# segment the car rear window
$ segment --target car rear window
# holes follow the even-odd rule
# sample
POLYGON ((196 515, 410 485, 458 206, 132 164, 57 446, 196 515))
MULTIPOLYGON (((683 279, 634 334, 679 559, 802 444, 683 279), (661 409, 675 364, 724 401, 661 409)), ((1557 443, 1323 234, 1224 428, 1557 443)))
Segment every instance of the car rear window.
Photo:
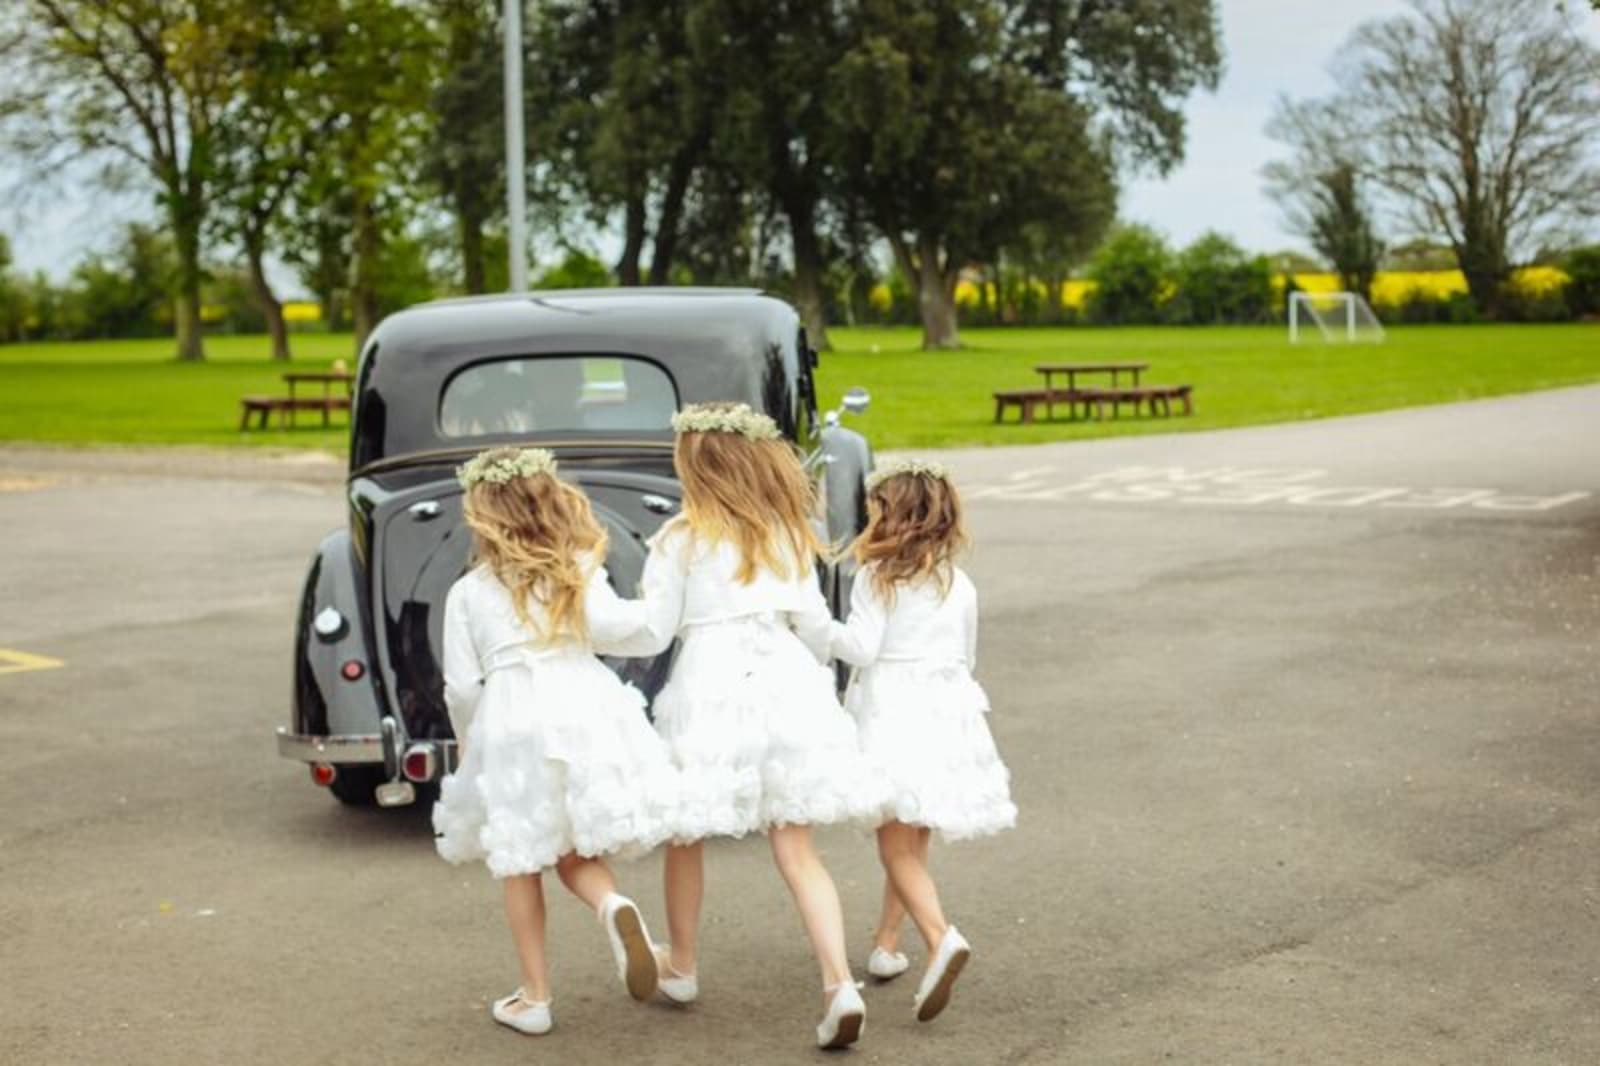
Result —
POLYGON ((469 366, 449 379, 441 396, 439 418, 442 433, 450 438, 569 431, 666 431, 677 408, 676 389, 670 376, 658 365, 639 358, 584 355, 501 359, 469 366))

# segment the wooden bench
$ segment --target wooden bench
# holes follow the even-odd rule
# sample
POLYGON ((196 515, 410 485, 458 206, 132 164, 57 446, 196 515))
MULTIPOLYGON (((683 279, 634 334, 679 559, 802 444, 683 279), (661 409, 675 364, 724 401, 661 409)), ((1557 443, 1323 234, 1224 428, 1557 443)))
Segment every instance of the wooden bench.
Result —
POLYGON ((1003 421, 1005 411, 1013 407, 1017 410, 1019 423, 1033 423, 1035 410, 1042 406, 1047 407, 1062 396, 1047 389, 1022 389, 998 391, 994 392, 996 406, 994 419, 997 424, 1003 421))
POLYGON ((287 428, 293 424, 295 413, 302 410, 322 411, 322 423, 325 427, 331 424, 331 412, 336 411, 350 411, 352 401, 346 396, 325 396, 301 397, 250 395, 241 398, 241 418, 239 427, 241 431, 249 428, 252 417, 256 418, 256 429, 266 429, 270 416, 275 413, 279 416, 280 426, 287 428))
POLYGON ((1153 416, 1170 417, 1172 400, 1181 402, 1184 416, 1192 415, 1192 385, 1178 385, 1147 385, 1135 387, 1083 389, 1079 398, 1087 407, 1092 405, 1097 419, 1104 419, 1106 406, 1110 406, 1112 419, 1119 417, 1121 404, 1131 404, 1136 415, 1143 407, 1153 416))

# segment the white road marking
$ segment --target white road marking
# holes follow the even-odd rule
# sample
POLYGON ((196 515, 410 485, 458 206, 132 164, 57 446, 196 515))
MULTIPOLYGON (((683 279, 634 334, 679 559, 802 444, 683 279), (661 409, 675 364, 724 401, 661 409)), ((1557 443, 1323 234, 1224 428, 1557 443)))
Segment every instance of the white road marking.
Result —
POLYGON ((1071 498, 1113 503, 1157 503, 1187 505, 1256 506, 1269 503, 1322 508, 1355 508, 1448 511, 1477 514, 1505 514, 1549 511, 1591 498, 1592 492, 1577 490, 1547 495, 1512 494, 1489 488, 1455 487, 1418 488, 1398 485, 1324 485, 1330 472, 1321 468, 1220 466, 1194 469, 1177 466, 1132 466, 1112 469, 1074 480, 1053 476, 1054 468, 1044 467, 1015 472, 1002 481, 968 486, 963 495, 972 500, 1058 501, 1071 498))

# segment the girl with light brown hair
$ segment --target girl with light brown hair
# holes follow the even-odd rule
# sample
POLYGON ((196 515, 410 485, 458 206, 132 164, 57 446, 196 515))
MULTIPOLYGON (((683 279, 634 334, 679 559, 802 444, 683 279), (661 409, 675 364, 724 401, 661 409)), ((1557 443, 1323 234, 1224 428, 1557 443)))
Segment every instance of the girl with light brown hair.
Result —
POLYGON ((673 835, 678 802, 677 779, 664 746, 647 724, 642 694, 621 682, 594 654, 640 628, 643 609, 615 597, 601 564, 607 540, 582 492, 558 479, 553 455, 541 449, 498 448, 481 454, 457 472, 464 491, 464 518, 474 537, 474 567, 451 587, 445 606, 442 653, 445 701, 464 759, 444 781, 433 814, 439 854, 454 864, 481 859, 503 886, 505 909, 522 970, 522 988, 493 1004, 493 1019, 526 1034, 539 1035, 552 1028, 541 872, 550 869, 601 918, 626 990, 637 1000, 654 995, 659 972, 638 907, 619 893, 603 856, 641 853, 673 835))
POLYGON ((970 944, 945 918, 927 863, 932 831, 951 841, 989 834, 1014 826, 1017 812, 1009 793, 1009 777, 986 723, 989 701, 972 675, 976 650, 977 607, 975 586, 954 561, 968 543, 958 494, 946 471, 933 463, 905 462, 883 466, 868 480, 868 525, 852 546, 859 565, 847 622, 833 624, 832 652, 856 668, 845 702, 856 720, 863 752, 886 776, 890 794, 878 832, 879 854, 886 873, 882 913, 868 970, 883 981, 904 973, 910 963, 897 949, 901 925, 908 912, 927 946, 929 961, 914 1001, 917 1019, 929 1022, 946 1007, 955 980, 971 955, 970 944))
POLYGON ((682 642, 670 678, 654 703, 655 722, 683 776, 678 838, 666 849, 665 894, 672 944, 659 955, 662 994, 680 1004, 697 999, 698 927, 704 888, 702 842, 709 837, 766 833, 779 870, 798 907, 822 973, 825 1011, 816 1039, 823 1048, 842 1048, 859 1038, 866 1012, 847 962, 839 895, 813 844, 811 827, 849 821, 875 821, 884 799, 877 778, 861 759, 853 725, 837 700, 832 671, 826 664, 832 618, 813 567, 821 546, 812 526, 813 490, 796 453, 770 418, 741 404, 694 405, 676 415, 675 466, 684 490, 683 513, 664 525, 653 540, 642 583, 650 633, 633 652, 656 655, 677 636, 682 642))

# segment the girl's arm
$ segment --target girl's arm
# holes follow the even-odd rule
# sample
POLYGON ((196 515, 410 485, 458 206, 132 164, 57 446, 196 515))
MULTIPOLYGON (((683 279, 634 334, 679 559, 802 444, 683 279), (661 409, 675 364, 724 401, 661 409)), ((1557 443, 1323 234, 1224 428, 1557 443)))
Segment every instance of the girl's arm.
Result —
POLYGON ((789 625, 820 663, 826 664, 830 658, 830 632, 833 621, 832 613, 822 592, 814 569, 803 576, 801 580, 805 590, 803 594, 804 605, 801 609, 786 611, 789 625))
POLYGON ((468 620, 467 588, 458 581, 447 594, 443 627, 442 663, 444 678, 444 695, 448 716, 458 743, 464 744, 482 692, 483 676, 478 652, 474 644, 468 620))
POLYGON ((886 627, 887 613, 872 584, 871 575, 866 569, 857 573, 853 583, 850 610, 845 622, 832 622, 831 627, 831 650, 833 656, 853 666, 864 667, 872 665, 881 650, 886 627))
POLYGON ((607 586, 604 595, 608 593, 623 610, 618 614, 630 621, 624 630, 607 634, 608 639, 602 642, 592 616, 590 623, 596 649, 604 654, 634 657, 651 657, 664 651, 676 637, 682 617, 687 571, 684 537, 670 523, 653 537, 641 580, 641 598, 637 600, 620 600, 607 586))
POLYGON ((976 665, 978 615, 976 588, 968 583, 968 593, 965 598, 964 622, 965 626, 967 667, 969 671, 975 669, 976 665))
POLYGON ((586 586, 584 609, 592 646, 599 655, 625 655, 630 641, 646 630, 647 614, 645 601, 624 599, 617 595, 610 582, 608 572, 603 565, 596 565, 591 572, 586 586))

